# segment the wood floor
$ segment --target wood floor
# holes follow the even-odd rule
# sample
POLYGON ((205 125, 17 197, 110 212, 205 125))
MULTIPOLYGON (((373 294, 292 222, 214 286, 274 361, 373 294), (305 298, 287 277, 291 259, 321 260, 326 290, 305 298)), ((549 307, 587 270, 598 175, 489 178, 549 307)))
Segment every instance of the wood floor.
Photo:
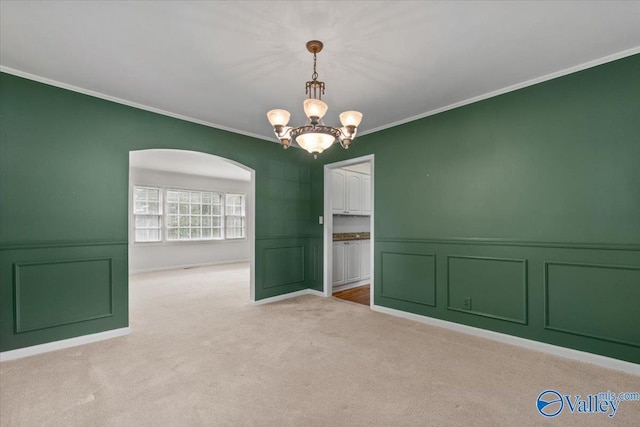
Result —
POLYGON ((370 284, 361 286, 333 293, 334 297, 368 306, 370 305, 370 284))

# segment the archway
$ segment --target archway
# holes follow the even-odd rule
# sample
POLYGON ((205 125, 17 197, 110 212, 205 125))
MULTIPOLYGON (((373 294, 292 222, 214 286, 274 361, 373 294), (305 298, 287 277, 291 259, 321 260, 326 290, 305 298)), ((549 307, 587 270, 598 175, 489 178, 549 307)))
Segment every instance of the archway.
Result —
POLYGON ((255 301, 255 171, 240 163, 215 155, 194 151, 171 149, 132 150, 129 155, 129 201, 128 205, 129 231, 129 273, 135 273, 246 261, 250 263, 250 300, 255 301))

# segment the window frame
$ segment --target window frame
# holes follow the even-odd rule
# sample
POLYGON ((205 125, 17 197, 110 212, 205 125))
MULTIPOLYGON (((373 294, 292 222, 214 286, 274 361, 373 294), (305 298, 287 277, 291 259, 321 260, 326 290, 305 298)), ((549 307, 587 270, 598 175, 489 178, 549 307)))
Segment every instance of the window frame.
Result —
MULTIPOLYGON (((191 189, 171 187, 165 187, 164 189, 166 197, 165 207, 167 220, 165 225, 166 235, 164 242, 169 243, 187 243, 225 241, 224 217, 223 213, 225 208, 225 193, 220 191, 210 190, 191 189), (216 217, 220 217, 220 227, 215 227, 211 226, 212 234, 214 229, 220 229, 220 237, 202 238, 194 238, 190 237, 187 239, 169 239, 169 221, 167 217, 177 215, 179 220, 182 215, 188 215, 189 217, 196 216, 200 217, 201 224, 198 229, 202 230, 202 211, 198 214, 194 215, 191 211, 191 193, 200 193, 200 197, 203 193, 207 193, 220 196, 220 215, 210 215, 212 219, 216 217), (169 214, 169 209, 168 205, 169 201, 168 192, 170 191, 188 193, 190 198, 189 202, 190 212, 187 214, 169 214)), ((179 225, 176 227, 170 227, 179 229, 184 228, 179 225)), ((178 201, 178 210, 180 209, 179 206, 182 202, 178 201)), ((193 226, 189 224, 189 230, 191 230, 193 226)), ((203 206, 202 201, 199 204, 201 208, 203 206)), ((209 205, 213 208, 213 202, 209 205)))
MULTIPOLYGON (((131 198, 132 208, 131 213, 132 217, 131 221, 132 231, 131 241, 135 244, 155 244, 163 242, 165 237, 163 232, 164 226, 164 215, 163 211, 164 207, 163 196, 163 188, 159 186, 149 185, 139 185, 137 184, 132 186, 132 194, 131 198), (158 190, 158 214, 140 214, 136 213, 136 189, 154 190, 158 190), (159 220, 159 228, 139 228, 136 223, 138 216, 157 216, 159 220), (149 240, 139 241, 135 238, 138 230, 158 230, 158 240, 149 240)), ((144 202, 151 202, 148 199, 144 202)))
POLYGON ((225 194, 224 215, 224 224, 226 240, 245 240, 247 233, 247 215, 246 198, 246 194, 241 192, 226 192, 225 194), (227 196, 241 196, 242 200, 242 204, 240 205, 242 213, 241 215, 227 215, 227 196), (228 227, 227 222, 227 217, 241 218, 242 222, 242 226, 240 227, 228 227), (237 229, 240 228, 242 231, 242 237, 228 237, 227 229, 229 228, 237 229))
POLYGON ((139 246, 194 244, 210 244, 242 242, 247 241, 248 228, 248 218, 247 193, 240 191, 222 191, 210 189, 194 188, 187 188, 179 186, 161 185, 142 183, 133 183, 131 189, 130 236, 129 240, 131 245, 139 246), (198 239, 168 240, 168 225, 167 191, 179 191, 216 193, 221 195, 221 234, 222 238, 206 239, 198 239), (161 223, 160 228, 160 240, 156 241, 143 242, 135 241, 135 212, 135 187, 151 188, 160 190, 160 197, 162 201, 160 219, 161 223), (236 238, 228 238, 226 235, 226 198, 227 194, 239 195, 243 196, 244 202, 244 236, 236 238))

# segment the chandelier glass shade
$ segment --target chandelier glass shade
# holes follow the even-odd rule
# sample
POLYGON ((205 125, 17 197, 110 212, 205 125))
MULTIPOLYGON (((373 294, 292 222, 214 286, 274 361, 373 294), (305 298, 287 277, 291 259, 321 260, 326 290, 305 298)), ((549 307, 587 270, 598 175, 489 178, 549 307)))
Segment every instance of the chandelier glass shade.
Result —
POLYGON ((316 39, 306 43, 307 50, 313 54, 314 59, 312 80, 306 82, 306 93, 310 97, 303 102, 303 109, 307 118, 305 125, 298 127, 287 126, 290 118, 290 113, 282 109, 274 109, 267 112, 267 117, 274 130, 275 134, 286 150, 294 139, 299 146, 315 156, 328 148, 337 140, 346 150, 356 135, 358 126, 362 119, 362 113, 355 111, 345 111, 339 115, 342 127, 333 127, 325 125, 322 120, 328 110, 328 106, 321 98, 325 90, 325 83, 317 80, 318 76, 316 69, 316 54, 322 50, 324 44, 316 39))

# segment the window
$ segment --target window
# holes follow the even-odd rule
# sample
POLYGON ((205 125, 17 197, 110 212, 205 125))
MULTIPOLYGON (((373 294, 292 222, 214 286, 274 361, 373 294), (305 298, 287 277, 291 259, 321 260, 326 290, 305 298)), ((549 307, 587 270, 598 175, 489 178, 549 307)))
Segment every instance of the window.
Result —
POLYGON ((159 188, 134 186, 134 226, 135 230, 134 237, 134 242, 156 242, 161 241, 161 222, 162 210, 161 191, 159 188))
POLYGON ((223 238, 222 211, 222 194, 213 192, 178 190, 166 190, 166 207, 167 241, 210 240, 223 238))
POLYGON ((241 194, 226 194, 225 206, 226 236, 229 239, 239 239, 245 237, 245 196, 241 194))

